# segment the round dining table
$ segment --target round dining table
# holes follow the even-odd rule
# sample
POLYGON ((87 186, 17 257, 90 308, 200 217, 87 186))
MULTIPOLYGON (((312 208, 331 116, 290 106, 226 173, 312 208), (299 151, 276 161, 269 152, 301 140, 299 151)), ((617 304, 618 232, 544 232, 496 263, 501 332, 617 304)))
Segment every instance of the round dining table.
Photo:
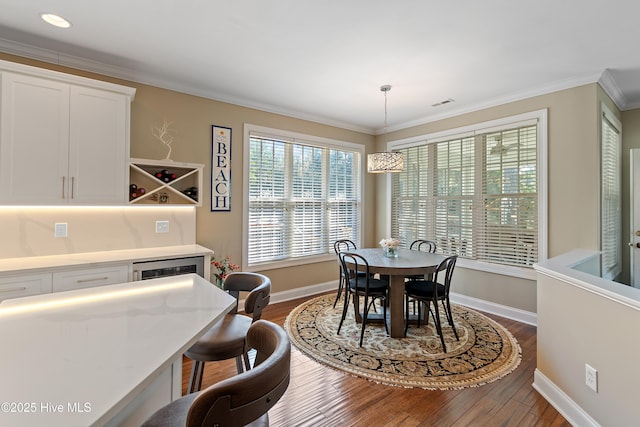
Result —
MULTIPOLYGON (((441 262, 445 259, 444 255, 399 248, 397 257, 392 258, 385 256, 382 248, 362 248, 348 251, 362 256, 368 261, 370 273, 376 273, 382 276, 389 276, 389 307, 388 320, 391 338, 401 338, 405 337, 404 312, 404 289, 405 277, 409 276, 433 274, 441 262)), ((358 302, 354 301, 356 320, 361 321, 358 302)))

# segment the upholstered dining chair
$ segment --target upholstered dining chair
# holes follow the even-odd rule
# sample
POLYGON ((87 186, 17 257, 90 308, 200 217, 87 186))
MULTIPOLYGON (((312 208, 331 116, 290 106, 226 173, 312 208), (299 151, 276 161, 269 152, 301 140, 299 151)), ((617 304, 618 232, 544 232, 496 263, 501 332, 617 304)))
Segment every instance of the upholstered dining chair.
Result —
POLYGON ((290 381, 290 340, 283 328, 271 322, 260 320, 253 323, 248 330, 246 337, 248 347, 257 350, 253 369, 214 384, 202 391, 186 395, 161 408, 142 424, 143 427, 167 427, 178 426, 197 427, 212 426, 229 427, 252 426, 269 426, 268 412, 279 400, 286 390, 290 381))
POLYGON ((191 347, 184 353, 193 361, 188 392, 200 391, 205 362, 236 358, 237 373, 241 373, 250 367, 246 342, 247 332, 252 323, 260 319, 263 310, 268 304, 270 300, 271 283, 269 278, 261 274, 248 272, 233 272, 226 277, 223 284, 224 289, 238 300, 241 292, 249 292, 244 301, 244 312, 252 316, 238 314, 238 301, 232 311, 221 320, 215 324, 191 347))
MULTIPOLYGON (((374 278, 370 272, 369 265, 366 259, 358 254, 347 252, 340 252, 338 255, 342 266, 341 271, 344 278, 344 285, 345 297, 342 315, 337 332, 339 334, 347 313, 350 300, 359 300, 362 296, 364 302, 363 306, 362 323, 359 345, 362 346, 365 329, 368 318, 369 312, 376 299, 381 300, 381 305, 383 308, 383 320, 387 334, 389 333, 386 320, 387 308, 387 301, 389 293, 389 284, 387 280, 374 278), (364 272, 364 274, 358 274, 358 272, 364 272)), ((353 312, 357 317, 358 313, 353 312)), ((356 306, 354 303, 354 311, 356 306)))
POLYGON ((453 319, 449 297, 452 276, 457 259, 457 254, 446 258, 439 264, 432 280, 427 279, 419 280, 410 280, 405 283, 405 310, 406 314, 405 323, 405 334, 408 329, 409 319, 409 304, 412 300, 418 302, 418 317, 417 315, 418 326, 420 326, 421 312, 421 305, 426 304, 425 321, 427 324, 430 310, 433 302, 434 312, 433 317, 437 332, 440 337, 443 350, 446 354, 446 345, 444 339, 439 313, 438 301, 442 303, 448 323, 452 328, 457 341, 459 338, 455 327, 453 319), (438 277, 444 279, 439 282, 438 277))

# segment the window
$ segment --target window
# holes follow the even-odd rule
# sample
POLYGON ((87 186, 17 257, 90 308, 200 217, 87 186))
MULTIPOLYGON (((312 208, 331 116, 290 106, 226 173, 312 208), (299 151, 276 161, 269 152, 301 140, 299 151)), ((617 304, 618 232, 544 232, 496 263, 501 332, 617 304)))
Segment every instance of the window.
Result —
POLYGON ((312 257, 333 255, 333 241, 346 238, 360 245, 361 237, 361 168, 363 153, 363 146, 253 126, 247 126, 246 139, 247 202, 246 217, 246 263, 249 267, 259 265, 263 268, 268 264, 281 265, 307 261, 312 257))
POLYGON ((606 106, 602 103, 601 140, 601 224, 602 278, 613 280, 621 271, 621 150, 621 125, 619 121, 606 106))
MULTIPOLYGON (((398 238, 406 245, 415 239, 422 238, 436 241, 439 252, 458 255, 465 260, 514 267, 530 267, 540 258, 541 214, 541 202, 545 193, 540 164, 540 153, 545 144, 541 141, 546 133, 546 112, 542 111, 512 118, 404 141, 391 142, 390 147, 405 154, 405 171, 393 175, 391 182, 391 235, 398 238)), ((542 224, 546 223, 544 213, 542 224)))

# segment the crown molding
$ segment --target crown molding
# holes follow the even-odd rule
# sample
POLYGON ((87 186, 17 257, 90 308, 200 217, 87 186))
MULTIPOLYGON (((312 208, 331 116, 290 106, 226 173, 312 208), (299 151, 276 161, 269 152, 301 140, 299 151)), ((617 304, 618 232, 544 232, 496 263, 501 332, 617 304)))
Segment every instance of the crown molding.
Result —
POLYGON ((621 111, 635 107, 630 107, 627 99, 612 76, 608 69, 605 69, 599 79, 598 83, 621 111))
MULTIPOLYGON (((588 84, 599 82, 601 74, 586 75, 579 78, 567 79, 555 82, 536 88, 521 91, 508 95, 494 98, 490 100, 450 110, 445 113, 434 115, 430 115, 421 119, 401 123, 387 127, 387 133, 394 131, 401 130, 442 120, 506 104, 556 92, 588 84)), ((376 135, 383 134, 382 129, 376 129, 376 135)))
MULTIPOLYGON (((157 87, 266 112, 372 135, 381 135, 385 132, 383 128, 371 128, 331 119, 326 117, 295 111, 264 103, 207 90, 165 79, 156 77, 124 67, 112 65, 71 55, 66 55, 55 51, 0 38, 0 51, 11 54, 63 66, 157 87)), ((526 90, 459 108, 455 108, 443 113, 428 116, 387 127, 386 133, 406 129, 469 113, 567 89, 590 83, 598 82, 621 110, 640 107, 640 102, 637 106, 628 105, 625 98, 609 72, 605 70, 602 74, 585 76, 579 78, 562 80, 544 86, 526 90)))
POLYGON ((199 89, 173 81, 156 77, 124 67, 116 66, 80 57, 60 53, 55 51, 0 38, 0 51, 18 56, 93 73, 153 86, 165 89, 244 107, 303 120, 336 127, 362 133, 373 134, 374 128, 359 126, 350 123, 334 120, 321 116, 303 113, 285 109, 270 104, 260 103, 244 98, 231 96, 213 91, 199 89))

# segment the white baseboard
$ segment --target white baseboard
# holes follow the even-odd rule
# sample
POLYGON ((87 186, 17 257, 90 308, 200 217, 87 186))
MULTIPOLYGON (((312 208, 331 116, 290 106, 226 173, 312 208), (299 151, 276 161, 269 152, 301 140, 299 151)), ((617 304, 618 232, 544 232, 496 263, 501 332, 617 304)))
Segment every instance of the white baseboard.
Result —
POLYGON ((563 415, 566 420, 574 426, 595 427, 601 426, 586 412, 578 405, 565 393, 537 369, 534 372, 534 382, 532 385, 536 391, 542 395, 559 413, 563 415))
MULTIPOLYGON (((338 290, 338 281, 336 280, 332 281, 289 290, 271 293, 270 303, 276 303, 283 302, 299 298, 311 296, 330 291, 338 290)), ((241 311, 244 309, 244 300, 239 301, 238 310, 241 311)))
POLYGON ((537 326, 537 314, 523 310, 468 296, 451 292, 450 294, 450 298, 452 302, 459 304, 481 311, 493 314, 527 324, 537 326))
MULTIPOLYGON (((531 325, 537 326, 537 317, 536 313, 529 312, 522 310, 467 296, 459 294, 451 293, 451 301, 471 308, 490 313, 531 325)), ((277 303, 299 298, 311 296, 325 292, 337 290, 338 284, 338 280, 327 282, 294 289, 285 291, 277 292, 271 294, 271 303, 277 303)))
POLYGON ((275 303, 287 301, 294 299, 310 296, 330 291, 337 291, 338 287, 338 280, 322 283, 280 292, 272 293, 270 302, 275 303))

